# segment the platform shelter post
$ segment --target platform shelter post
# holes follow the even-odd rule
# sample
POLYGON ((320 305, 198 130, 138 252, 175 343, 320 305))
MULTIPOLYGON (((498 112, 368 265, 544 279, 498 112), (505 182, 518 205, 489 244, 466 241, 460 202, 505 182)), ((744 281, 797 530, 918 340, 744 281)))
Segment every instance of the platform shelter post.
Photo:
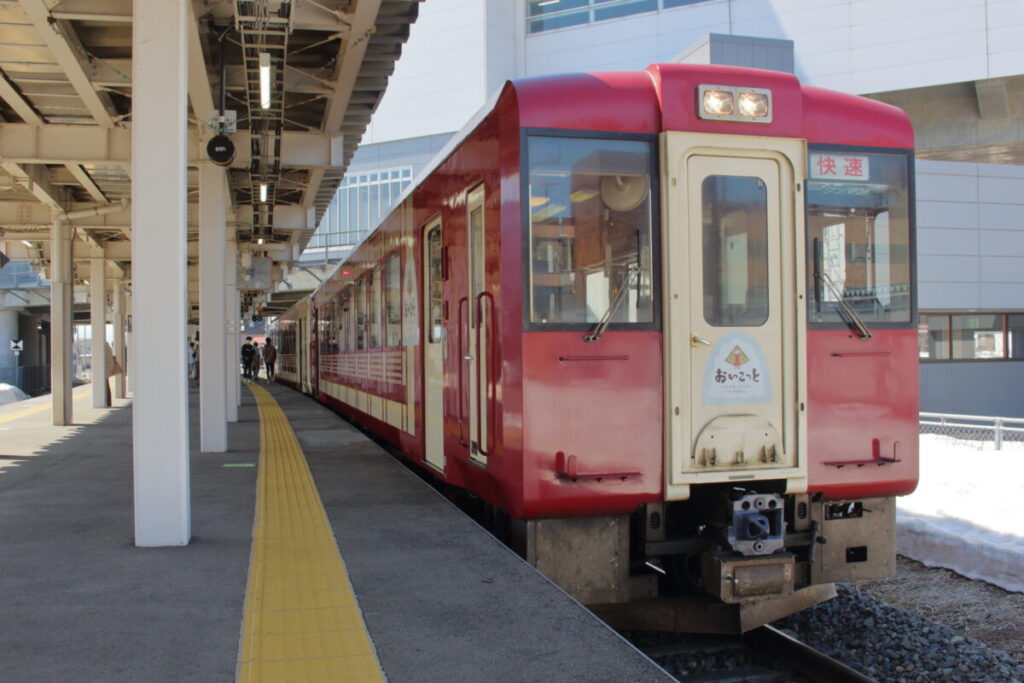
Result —
POLYGON ((226 178, 224 169, 209 162, 200 162, 199 167, 200 214, 199 219, 199 261, 200 281, 199 285, 200 347, 199 367, 200 379, 200 440, 202 452, 219 453, 226 452, 228 447, 227 426, 228 382, 226 371, 226 317, 225 261, 227 252, 225 196, 226 192, 226 178))
POLYGON ((187 0, 133 0, 132 63, 132 237, 134 396, 133 435, 135 538, 136 546, 161 546, 188 545, 191 534, 189 471, 189 437, 187 367, 187 180, 187 0))
POLYGON ((106 326, 106 291, 105 280, 106 262, 102 251, 99 251, 90 258, 89 294, 90 299, 91 345, 92 407, 97 408, 109 407, 107 391, 108 387, 105 338, 106 326))
POLYGON ((72 319, 73 288, 72 275, 72 228, 62 218, 54 217, 51 229, 51 267, 50 334, 51 356, 51 396, 53 425, 72 425, 72 348, 73 342, 72 319))

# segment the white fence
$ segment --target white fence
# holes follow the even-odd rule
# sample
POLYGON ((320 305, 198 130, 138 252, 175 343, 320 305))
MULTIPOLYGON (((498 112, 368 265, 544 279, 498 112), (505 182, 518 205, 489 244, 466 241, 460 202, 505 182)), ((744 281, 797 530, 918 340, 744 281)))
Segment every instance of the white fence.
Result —
POLYGON ((1004 441, 1024 442, 1024 418, 1014 418, 930 413, 920 413, 920 434, 939 434, 970 441, 994 441, 996 450, 1001 450, 1004 441))

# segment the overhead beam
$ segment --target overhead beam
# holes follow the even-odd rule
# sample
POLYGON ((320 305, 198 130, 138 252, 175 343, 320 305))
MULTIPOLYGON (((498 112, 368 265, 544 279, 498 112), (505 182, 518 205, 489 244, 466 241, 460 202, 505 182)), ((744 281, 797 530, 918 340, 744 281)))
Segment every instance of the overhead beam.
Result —
POLYGON ((80 164, 65 164, 66 167, 76 179, 95 201, 103 203, 109 203, 109 200, 85 169, 80 164))
MULTIPOLYGON (((371 34, 375 29, 375 23, 380 12, 381 0, 359 0, 351 20, 351 28, 347 37, 339 43, 339 57, 334 73, 332 86, 335 96, 328 100, 321 126, 321 130, 328 133, 336 133, 340 132, 362 65, 371 34)), ((302 206, 312 207, 324 178, 324 168, 313 168, 310 172, 307 188, 303 193, 301 201, 302 206)), ((343 166, 345 162, 343 155, 339 160, 339 166, 343 166)), ((344 151, 342 141, 341 150, 342 156, 344 151)))
POLYGON ((19 0, 21 7, 34 26, 45 44, 94 119, 103 127, 113 127, 115 123, 113 117, 114 108, 107 94, 99 92, 92 85, 85 65, 80 57, 86 52, 69 21, 53 18, 45 0, 19 0))
POLYGON ((204 129, 200 134, 205 139, 209 133, 209 117, 216 112, 201 42, 200 28, 193 3, 189 2, 188 7, 189 14, 187 31, 188 63, 188 97, 194 114, 204 129))
POLYGON ((27 189, 41 202, 55 211, 61 211, 65 208, 57 189, 50 184, 50 171, 43 166, 27 164, 21 164, 11 161, 3 161, 0 165, 3 169, 27 189))
MULTIPOLYGON (((83 126, 50 124, 45 126, 34 126, 27 124, 4 124, 0 129, 0 159, 21 164, 118 164, 128 167, 131 162, 131 131, 129 126, 110 129, 83 126)), ((342 165, 344 156, 344 136, 335 133, 284 131, 282 135, 282 153, 281 162, 283 168, 336 168, 342 165)), ((232 168, 249 169, 251 146, 249 132, 243 130, 231 135, 238 152, 232 168)), ((204 143, 197 139, 189 139, 189 163, 193 165, 206 159, 204 143)))
POLYGON ((0 97, 10 105, 22 120, 29 124, 37 126, 44 125, 45 122, 28 101, 26 101, 2 71, 0 71, 0 97))

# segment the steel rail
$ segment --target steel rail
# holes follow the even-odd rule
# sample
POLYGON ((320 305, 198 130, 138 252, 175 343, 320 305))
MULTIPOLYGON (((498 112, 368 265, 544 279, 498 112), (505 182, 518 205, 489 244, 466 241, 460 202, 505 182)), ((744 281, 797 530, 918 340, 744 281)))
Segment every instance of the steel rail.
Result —
POLYGON ((765 625, 744 634, 743 641, 773 658, 783 658, 799 672, 815 681, 834 683, 878 683, 875 680, 769 625, 765 625))

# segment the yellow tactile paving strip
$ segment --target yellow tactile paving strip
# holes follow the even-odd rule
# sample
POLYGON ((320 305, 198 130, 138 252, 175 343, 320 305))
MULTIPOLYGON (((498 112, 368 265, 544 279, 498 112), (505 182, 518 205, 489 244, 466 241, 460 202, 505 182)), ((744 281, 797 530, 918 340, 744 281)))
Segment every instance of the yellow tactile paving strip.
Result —
POLYGON ((254 530, 237 676, 239 682, 274 681, 332 682, 355 681, 385 681, 324 509, 300 446, 287 418, 269 392, 255 383, 248 384, 259 406, 261 445, 254 530))

